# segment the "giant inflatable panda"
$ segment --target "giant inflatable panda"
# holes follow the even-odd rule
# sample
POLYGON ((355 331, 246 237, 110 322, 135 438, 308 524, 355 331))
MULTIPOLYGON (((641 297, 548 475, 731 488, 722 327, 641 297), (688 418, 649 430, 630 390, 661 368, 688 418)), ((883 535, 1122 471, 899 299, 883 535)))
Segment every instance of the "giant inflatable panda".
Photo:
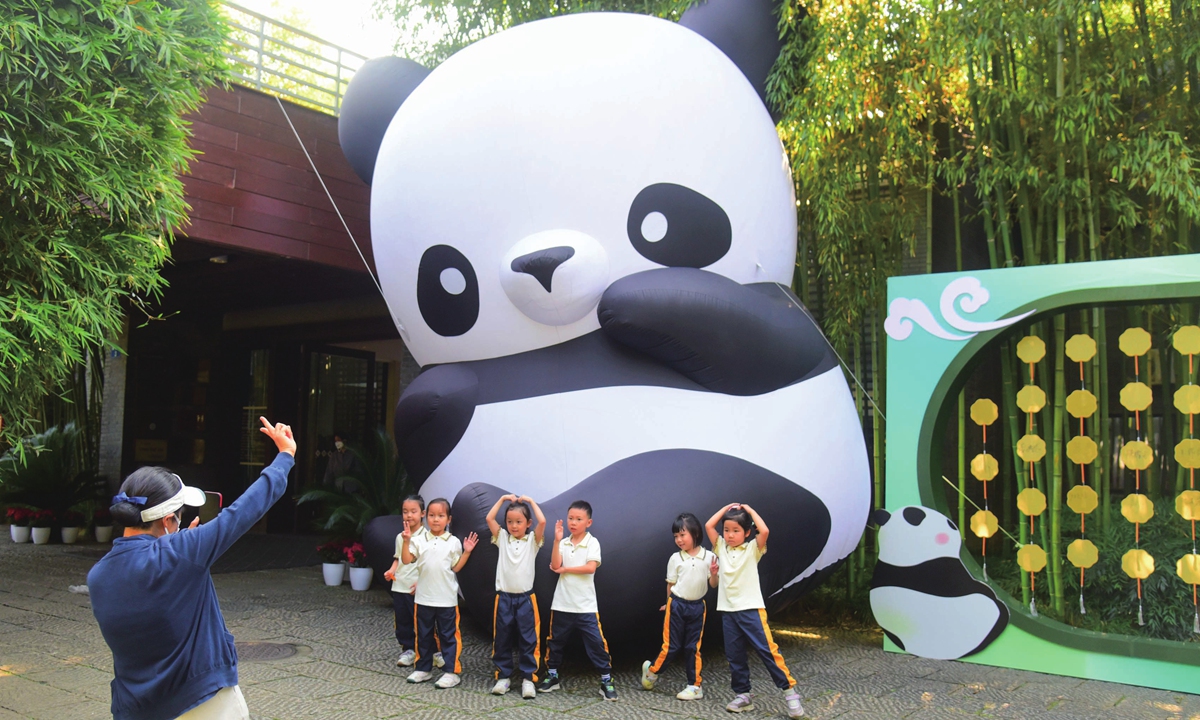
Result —
MULTIPOLYGON (((789 163, 760 93, 778 42, 769 2, 742 0, 742 7, 712 0, 675 23, 647 16, 603 12, 562 16, 521 25, 475 42, 430 72, 398 57, 371 61, 357 74, 346 95, 339 131, 347 158, 371 186, 372 246, 382 287, 404 341, 424 370, 405 390, 395 411, 395 438, 408 474, 426 500, 441 496, 453 500, 453 531, 487 533, 483 515, 502 493, 528 494, 541 504, 550 522, 534 591, 547 611, 557 577, 548 570, 554 523, 577 498, 591 502, 604 560, 595 578, 603 625, 611 640, 658 625, 673 518, 687 510, 704 519, 728 502, 746 502, 760 511, 772 530, 769 551, 759 567, 768 608, 782 607, 853 552, 870 509, 868 464, 859 420, 837 357, 810 315, 789 289, 795 268, 796 211, 789 163)), ((496 548, 483 541, 460 575, 465 605, 480 620, 491 617, 496 548)), ((367 543, 380 572, 390 563, 398 517, 374 522, 367 543)))

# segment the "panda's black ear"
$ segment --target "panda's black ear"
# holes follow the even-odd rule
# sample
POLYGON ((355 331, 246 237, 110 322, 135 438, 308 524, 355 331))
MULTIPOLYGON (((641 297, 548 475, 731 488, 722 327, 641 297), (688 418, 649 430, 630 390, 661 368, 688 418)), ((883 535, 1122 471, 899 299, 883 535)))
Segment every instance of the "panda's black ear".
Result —
POLYGON ((678 23, 703 36, 719 48, 733 61, 752 84, 766 105, 766 79, 781 50, 777 19, 777 0, 701 0, 683 14, 678 23))
POLYGON ((355 74, 342 99, 338 128, 339 141, 344 154, 356 174, 367 184, 371 184, 377 156, 384 135, 399 107, 431 71, 412 60, 396 57, 383 57, 367 61, 355 74))
POLYGON ((884 525, 890 520, 891 514, 890 512, 881 508, 876 510, 872 514, 872 518, 876 525, 880 527, 884 525))

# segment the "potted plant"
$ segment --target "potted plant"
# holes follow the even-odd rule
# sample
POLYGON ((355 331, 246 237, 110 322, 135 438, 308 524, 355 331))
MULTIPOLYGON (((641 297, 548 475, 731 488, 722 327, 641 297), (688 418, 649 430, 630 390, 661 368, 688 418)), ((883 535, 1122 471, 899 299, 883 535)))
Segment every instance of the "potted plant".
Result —
POLYGON ((99 543, 107 543, 111 541, 113 532, 112 519, 111 514, 108 508, 98 508, 93 515, 95 540, 99 543))
POLYGON ((369 589, 373 575, 373 569, 367 565, 367 556, 363 545, 359 542, 355 542, 344 549, 348 565, 351 585, 353 590, 362 591, 369 589))
POLYGON ((34 510, 30 515, 31 532, 33 543, 37 545, 42 545, 48 543, 51 535, 51 530, 55 520, 54 515, 50 510, 34 510))
POLYGON ((10 534, 11 538, 14 543, 25 543, 30 541, 30 517, 31 513, 28 509, 17 507, 9 507, 6 511, 6 518, 10 527, 10 534))
POLYGON ((74 544, 78 539, 79 535, 83 528, 85 518, 82 513, 75 511, 68 511, 62 514, 61 529, 61 536, 64 544, 74 544))
POLYGON ((322 567, 325 584, 329 586, 339 586, 346 577, 345 549, 347 545, 346 541, 334 540, 318 546, 317 551, 322 559, 322 567))

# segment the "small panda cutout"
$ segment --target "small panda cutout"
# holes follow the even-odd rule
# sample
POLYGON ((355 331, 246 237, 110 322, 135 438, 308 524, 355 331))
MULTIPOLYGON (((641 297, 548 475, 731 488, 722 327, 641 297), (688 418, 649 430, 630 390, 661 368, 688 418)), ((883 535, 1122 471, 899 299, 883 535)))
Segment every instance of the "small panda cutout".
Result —
POLYGON ((947 517, 929 508, 910 506, 893 513, 879 509, 874 518, 879 526, 879 559, 871 582, 870 601, 873 614, 889 639, 902 649, 914 655, 934 659, 958 659, 978 652, 995 640, 1008 624, 1008 611, 987 585, 974 579, 960 560, 961 539, 957 528, 947 517))
MULTIPOLYGON (((372 247, 382 286, 404 340, 424 371, 405 389, 395 412, 395 437, 407 471, 425 498, 452 499, 454 532, 481 531, 493 500, 508 492, 534 497, 553 524, 577 498, 590 501, 604 562, 595 580, 606 633, 620 636, 657 619, 664 559, 675 549, 668 528, 684 510, 705 517, 728 502, 745 502, 761 510, 773 532, 760 572, 769 608, 784 605, 852 553, 867 521, 870 494, 868 461, 855 406, 834 352, 790 287, 795 266, 796 216, 790 165, 759 91, 775 56, 747 60, 743 50, 779 47, 770 0, 711 0, 688 11, 680 23, 634 14, 587 13, 532 22, 489 36, 460 51, 430 72, 398 57, 371 61, 356 75, 346 94, 339 132, 347 159, 371 185, 372 247)), ((496 550, 483 543, 460 575, 466 605, 479 617, 491 616, 496 550)), ((547 570, 553 534, 542 550, 535 590, 545 603, 553 596, 555 576, 547 570)), ((375 555, 390 561, 395 519, 379 522, 375 555)))

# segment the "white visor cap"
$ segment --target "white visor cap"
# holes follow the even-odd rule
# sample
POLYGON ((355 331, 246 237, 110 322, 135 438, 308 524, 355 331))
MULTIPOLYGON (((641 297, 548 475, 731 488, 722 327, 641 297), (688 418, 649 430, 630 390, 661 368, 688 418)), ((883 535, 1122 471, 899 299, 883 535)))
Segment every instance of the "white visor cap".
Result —
POLYGON ((143 522, 150 522, 163 518, 176 512, 185 505, 192 507, 199 507, 205 504, 207 498, 205 493, 198 488, 186 485, 180 480, 181 488, 174 496, 159 504, 141 511, 140 515, 143 522))

